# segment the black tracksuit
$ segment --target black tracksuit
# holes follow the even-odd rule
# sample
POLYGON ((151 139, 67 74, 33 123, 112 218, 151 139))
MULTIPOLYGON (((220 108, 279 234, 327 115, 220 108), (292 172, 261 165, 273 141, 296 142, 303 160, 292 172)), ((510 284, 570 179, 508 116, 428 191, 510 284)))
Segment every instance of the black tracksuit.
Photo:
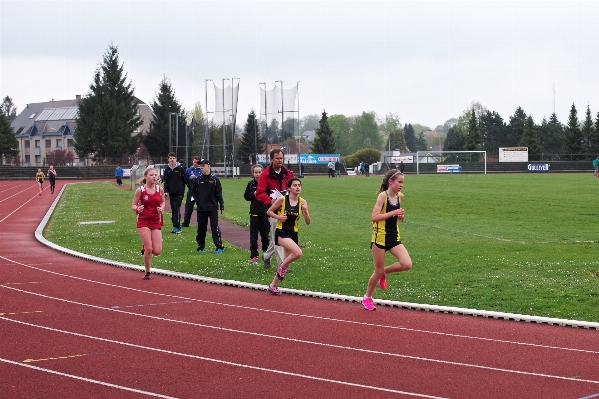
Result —
POLYGON ((203 174, 192 181, 192 187, 191 192, 197 205, 197 233, 196 240, 198 244, 198 249, 204 250, 205 244, 205 240, 208 218, 210 219, 210 223, 213 241, 217 249, 223 249, 220 231, 218 224, 218 209, 224 212, 224 203, 222 195, 222 189, 220 181, 216 176, 203 174))
POLYGON ((266 214, 267 206, 256 199, 254 194, 257 188, 257 180, 253 178, 248 183, 244 195, 245 200, 250 201, 250 248, 250 258, 258 257, 258 234, 260 234, 263 252, 267 251, 269 243, 269 236, 270 226, 268 218, 266 214))
POLYGON ((181 217, 180 212, 182 202, 186 187, 190 185, 186 172, 186 170, 182 165, 178 164, 172 169, 169 164, 165 169, 163 178, 165 193, 168 193, 172 216, 172 223, 174 228, 181 229, 181 225, 180 221, 181 217))

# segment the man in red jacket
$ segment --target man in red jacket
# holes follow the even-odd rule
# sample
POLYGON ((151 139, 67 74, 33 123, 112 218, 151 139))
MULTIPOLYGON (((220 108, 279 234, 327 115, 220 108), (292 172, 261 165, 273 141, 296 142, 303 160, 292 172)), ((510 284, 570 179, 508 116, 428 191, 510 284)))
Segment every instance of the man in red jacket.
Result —
MULTIPOLYGON (((284 196, 287 188, 287 181, 295 176, 293 172, 284 166, 284 154, 282 150, 278 149, 273 149, 270 153, 270 158, 271 164, 260 174, 255 195, 255 198, 269 207, 276 199, 278 195, 277 192, 284 196)), ((283 248, 274 244, 274 237, 277 220, 273 218, 269 218, 271 230, 271 239, 267 251, 263 253, 264 267, 270 269, 270 260, 274 253, 279 264, 283 259, 284 255, 283 248)))

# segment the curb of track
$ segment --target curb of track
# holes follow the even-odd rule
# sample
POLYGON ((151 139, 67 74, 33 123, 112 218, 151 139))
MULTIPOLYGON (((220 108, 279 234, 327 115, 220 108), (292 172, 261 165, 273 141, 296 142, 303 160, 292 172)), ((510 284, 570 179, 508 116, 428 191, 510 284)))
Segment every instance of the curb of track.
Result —
MULTIPOLYGON (((405 309, 429 311, 442 313, 517 321, 541 324, 556 325, 599 330, 599 323, 565 319, 553 318, 518 314, 462 308, 376 299, 374 302, 378 305, 405 309)), ((63 192, 68 184, 78 184, 76 183, 69 183, 64 185, 35 231, 35 238, 41 243, 55 250, 69 255, 104 264, 139 271, 145 271, 144 267, 127 263, 106 259, 82 253, 65 248, 49 241, 43 236, 43 232, 60 199, 63 192)), ((152 268, 150 273, 166 276, 191 280, 208 283, 267 291, 267 285, 256 284, 232 280, 219 279, 165 270, 156 268, 152 268)), ((363 298, 359 297, 284 288, 280 288, 281 292, 294 295, 359 303, 363 298)))

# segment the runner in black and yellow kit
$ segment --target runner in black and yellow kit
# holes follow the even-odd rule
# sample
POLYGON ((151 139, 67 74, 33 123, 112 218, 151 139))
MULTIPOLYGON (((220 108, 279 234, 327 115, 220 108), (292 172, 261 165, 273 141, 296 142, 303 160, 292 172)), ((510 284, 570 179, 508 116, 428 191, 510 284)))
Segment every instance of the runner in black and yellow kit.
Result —
POLYGON ((302 251, 298 244, 298 221, 303 216, 307 226, 311 221, 306 200, 300 197, 301 187, 300 179, 292 178, 287 182, 287 188, 288 194, 277 198, 267 212, 268 216, 277 220, 274 240, 276 245, 283 247, 284 251, 284 259, 278 264, 276 274, 272 282, 268 288, 268 292, 274 295, 280 295, 281 293, 277 286, 278 282, 283 280, 286 273, 291 263, 299 259, 302 255, 302 251))
POLYGON ((406 271, 412 268, 412 261, 400 238, 399 221, 404 221, 404 209, 400 207, 403 196, 401 192, 404 181, 404 175, 396 169, 391 169, 384 177, 372 214, 373 231, 371 241, 371 247, 374 265, 374 271, 368 282, 366 293, 362 301, 363 306, 368 310, 376 310, 372 299, 372 295, 378 281, 381 289, 385 290, 387 286, 386 275, 390 273, 406 271), (385 267, 385 254, 388 250, 398 261, 389 266, 385 267))

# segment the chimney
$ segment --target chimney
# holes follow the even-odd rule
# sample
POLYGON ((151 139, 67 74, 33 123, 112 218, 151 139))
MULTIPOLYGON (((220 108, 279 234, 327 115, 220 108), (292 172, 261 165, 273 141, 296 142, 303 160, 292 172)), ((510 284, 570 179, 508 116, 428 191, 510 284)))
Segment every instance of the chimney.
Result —
POLYGON ((81 100, 81 95, 76 95, 76 101, 78 104, 81 100))

